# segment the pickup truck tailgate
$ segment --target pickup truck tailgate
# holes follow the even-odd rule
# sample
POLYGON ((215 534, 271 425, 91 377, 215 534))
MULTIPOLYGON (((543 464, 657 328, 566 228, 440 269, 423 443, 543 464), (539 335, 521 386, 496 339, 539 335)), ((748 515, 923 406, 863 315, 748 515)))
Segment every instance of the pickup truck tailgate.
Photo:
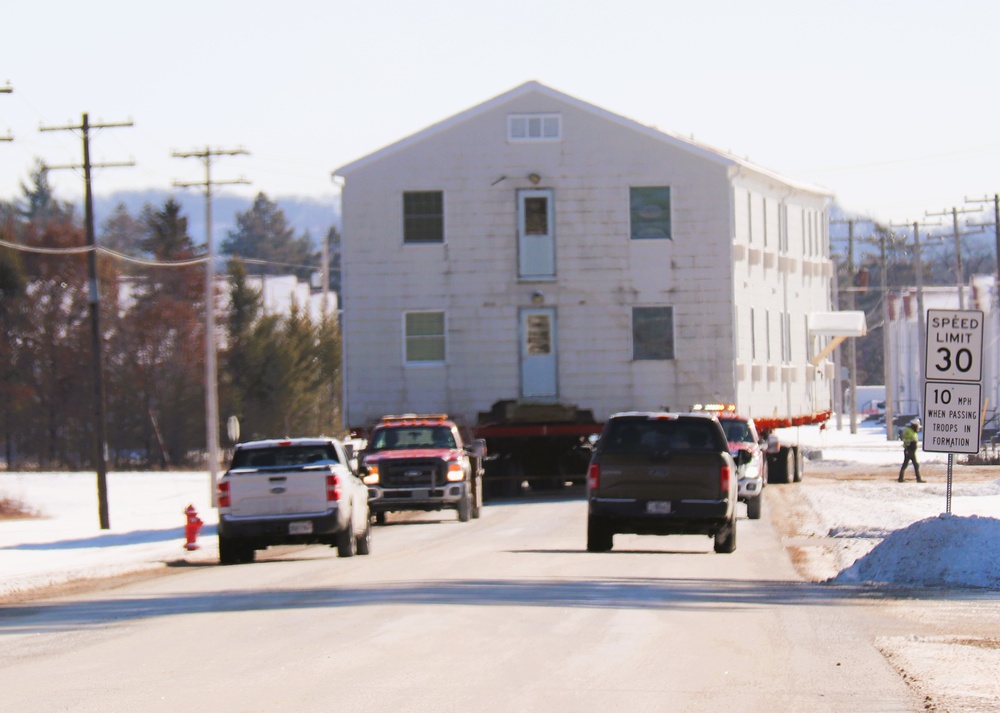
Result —
POLYGON ((677 452, 655 456, 643 455, 616 455, 601 464, 601 496, 609 498, 631 498, 641 500, 716 500, 723 496, 720 484, 720 469, 727 464, 719 454, 703 451, 699 452, 677 452))
POLYGON ((225 477, 229 483, 231 502, 230 517, 260 517, 316 514, 328 511, 326 477, 330 472, 327 467, 305 469, 285 470, 263 470, 251 469, 230 470, 225 477))

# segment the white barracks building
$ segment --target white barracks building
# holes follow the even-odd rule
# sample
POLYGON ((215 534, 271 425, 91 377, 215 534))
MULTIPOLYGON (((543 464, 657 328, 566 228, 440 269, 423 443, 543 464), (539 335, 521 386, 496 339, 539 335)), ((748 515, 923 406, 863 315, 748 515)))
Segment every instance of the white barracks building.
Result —
POLYGON ((788 180, 747 162, 601 109, 535 82, 529 82, 334 171, 343 181, 342 287, 345 425, 358 428, 389 412, 445 412, 470 421, 500 400, 570 404, 592 411, 599 421, 620 410, 689 409, 698 402, 735 403, 748 417, 790 417, 830 410, 834 369, 822 353, 829 337, 815 317, 830 312, 832 271, 827 228, 830 193, 788 180))

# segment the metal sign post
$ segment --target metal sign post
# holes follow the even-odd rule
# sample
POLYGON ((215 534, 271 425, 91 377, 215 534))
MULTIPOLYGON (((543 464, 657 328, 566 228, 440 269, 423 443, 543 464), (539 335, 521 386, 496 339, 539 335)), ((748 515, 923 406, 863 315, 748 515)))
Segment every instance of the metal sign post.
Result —
POLYGON ((979 452, 981 431, 980 427, 983 330, 983 312, 976 310, 948 310, 932 309, 927 311, 927 326, 925 351, 924 424, 922 449, 926 452, 940 452, 948 454, 946 513, 951 514, 953 470, 953 457, 955 453, 975 454, 979 452))

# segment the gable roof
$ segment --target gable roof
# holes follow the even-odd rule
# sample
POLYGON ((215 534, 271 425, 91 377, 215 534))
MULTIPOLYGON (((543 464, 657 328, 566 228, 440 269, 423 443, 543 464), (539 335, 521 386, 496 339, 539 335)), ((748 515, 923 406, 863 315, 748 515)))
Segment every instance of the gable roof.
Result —
POLYGON ((528 94, 536 93, 586 112, 716 164, 736 170, 743 169, 772 178, 800 190, 832 197, 832 191, 798 182, 729 154, 673 133, 654 128, 580 100, 535 81, 528 81, 500 95, 441 121, 405 138, 334 170, 331 176, 343 176, 434 136, 528 94))

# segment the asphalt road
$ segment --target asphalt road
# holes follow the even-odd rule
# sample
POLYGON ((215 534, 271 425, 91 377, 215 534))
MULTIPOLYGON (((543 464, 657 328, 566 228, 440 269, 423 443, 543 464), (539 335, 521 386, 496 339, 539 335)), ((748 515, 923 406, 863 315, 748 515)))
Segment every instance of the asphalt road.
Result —
POLYGON ((585 503, 577 491, 564 497, 489 503, 479 520, 460 524, 453 513, 390 516, 390 525, 374 530, 372 555, 340 560, 333 549, 320 547, 269 549, 253 565, 174 568, 169 576, 138 578, 118 587, 0 608, 0 711, 297 711, 661 711, 923 711, 923 702, 875 645, 874 632, 891 624, 865 590, 807 583, 795 571, 769 518, 739 521, 737 552, 716 555, 710 538, 616 536, 612 553, 585 552, 585 503))

